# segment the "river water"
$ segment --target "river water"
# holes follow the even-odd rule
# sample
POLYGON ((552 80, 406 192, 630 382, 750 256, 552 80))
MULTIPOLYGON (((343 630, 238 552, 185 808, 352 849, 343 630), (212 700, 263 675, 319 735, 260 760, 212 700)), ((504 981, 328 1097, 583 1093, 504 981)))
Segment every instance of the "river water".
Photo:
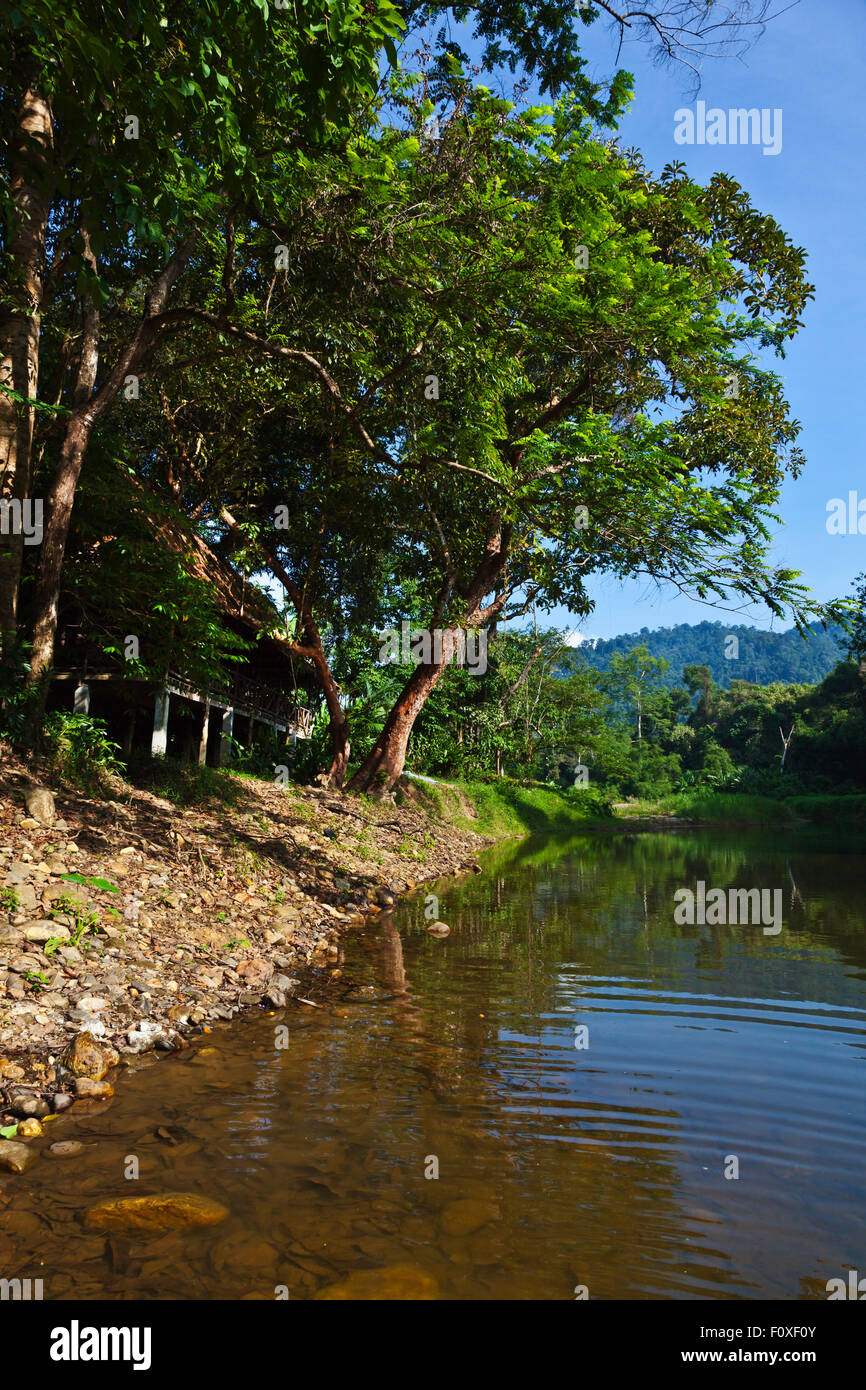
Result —
POLYGON ((866 878, 858 846, 814 832, 712 831, 605 835, 499 846, 483 857, 484 874, 432 886, 452 933, 444 941, 426 934, 423 894, 345 942, 340 978, 311 1006, 248 1018, 196 1040, 189 1050, 121 1076, 115 1100, 48 1123, 45 1141, 79 1138, 86 1151, 70 1161, 43 1157, 25 1177, 3 1179, 12 1203, 0 1216, 3 1271, 43 1278, 44 1298, 312 1298, 323 1291, 468 1299, 826 1298, 826 1281, 866 1267, 866 878), (82 1213, 100 1200, 170 1191, 203 1193, 229 1208, 223 1224, 195 1231, 109 1237, 83 1227, 82 1213), (676 924, 674 893, 701 880, 709 886, 782 889, 782 928, 676 924))

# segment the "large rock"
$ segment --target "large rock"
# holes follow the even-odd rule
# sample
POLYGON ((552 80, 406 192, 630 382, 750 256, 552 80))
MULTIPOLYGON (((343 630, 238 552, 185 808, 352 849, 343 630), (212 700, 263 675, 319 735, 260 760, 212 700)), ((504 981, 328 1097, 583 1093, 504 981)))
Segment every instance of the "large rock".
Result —
POLYGON ((27 812, 40 825, 49 826, 54 822, 56 813, 53 794, 46 787, 32 786, 24 789, 23 796, 27 812))
POLYGON ((98 1043, 92 1033, 84 1031, 76 1036, 59 1059, 62 1066, 76 1077, 84 1077, 96 1080, 102 1080, 109 1069, 118 1063, 118 1055, 113 1048, 98 1043))
POLYGON ((265 995, 265 1002, 270 1004, 277 1008, 284 1008, 297 985, 297 981, 291 977, 281 973, 277 973, 272 976, 265 995))
POLYGON ((11 1140, 0 1140, 0 1169, 14 1173, 22 1173, 35 1162, 38 1156, 37 1152, 25 1144, 11 1140))
POLYGON ((274 972, 274 966, 262 957, 256 957, 241 964, 238 968, 238 974, 249 989, 264 989, 267 985, 274 972))
POLYGON ((438 1282, 431 1276, 418 1268, 407 1265, 396 1265, 379 1269, 355 1271, 340 1283, 328 1286, 317 1293, 314 1299, 322 1301, 432 1301, 439 1297, 438 1282))
POLYGON ((13 1115, 24 1118, 29 1117, 42 1118, 51 1113, 51 1107, 45 1099, 40 1095, 27 1090, 21 1090, 13 1093, 10 1099, 9 1107, 13 1115))
POLYGON ((210 1226, 222 1222, 229 1214, 226 1208, 214 1200, 193 1193, 171 1192, 142 1197, 113 1199, 99 1204, 86 1212, 84 1219, 86 1226, 100 1230, 145 1234, 166 1230, 210 1226))
POLYGON ((52 939, 59 940, 69 940, 71 931, 65 926, 52 920, 43 919, 26 928, 24 934, 28 941, 44 944, 52 939))

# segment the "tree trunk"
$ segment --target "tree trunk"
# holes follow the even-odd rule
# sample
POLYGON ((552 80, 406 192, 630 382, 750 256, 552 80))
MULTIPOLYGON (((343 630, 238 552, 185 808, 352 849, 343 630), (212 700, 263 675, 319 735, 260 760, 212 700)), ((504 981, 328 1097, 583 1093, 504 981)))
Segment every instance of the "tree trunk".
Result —
MULTIPOLYGON (((96 423, 117 396, 127 373, 153 345, 159 331, 154 321, 161 315, 173 288, 192 254, 198 235, 192 232, 168 261, 146 295, 143 315, 134 333, 119 354, 101 387, 94 393, 99 358, 100 336, 100 317, 90 296, 83 300, 83 332, 73 402, 47 503, 47 515, 37 571, 33 602, 33 643, 28 683, 41 689, 40 698, 33 702, 28 723, 28 738, 32 741, 38 731, 44 709, 47 676, 52 664, 59 607, 62 567, 76 489, 88 443, 96 423)), ((86 226, 82 226, 86 257, 96 269, 86 226)))
POLYGON ((314 659, 325 698, 329 716, 329 731, 332 749, 332 759, 327 775, 327 787, 343 788, 350 754, 349 726, 345 712, 340 702, 340 692, 331 672, 326 658, 319 642, 317 655, 314 659))
MULTIPOLYGON (((68 421, 47 503, 47 513, 34 590, 31 662, 29 681, 35 685, 46 676, 52 664, 59 606, 61 576, 66 544, 78 480, 95 419, 91 409, 74 409, 68 421)), ((84 331, 75 392, 78 406, 90 398, 95 382, 98 364, 99 318, 92 301, 87 301, 84 308, 84 331)), ((41 717, 41 708, 33 717, 41 717)))
MULTIPOLYGON (((9 268, 8 305, 0 317, 0 501, 24 501, 30 496, 35 412, 32 406, 13 401, 2 389, 5 385, 31 401, 37 396, 42 295, 42 269, 46 227, 51 198, 48 156, 53 144, 53 124, 49 103, 29 85, 22 99, 10 159, 9 197, 11 202, 7 262, 9 268)), ((24 542, 22 530, 13 535, 11 525, 6 535, 0 534, 0 656, 9 649, 16 636, 18 601, 24 542)))
POLYGON ((382 795, 390 790, 402 774, 409 737, 416 719, 453 656, 459 635, 459 629, 444 629, 442 639, 442 656, 439 662, 423 663, 416 667, 391 710, 375 745, 349 783, 349 790, 365 792, 374 789, 382 795))
MULTIPOLYGON (((375 745, 349 783, 349 791, 362 792, 375 788, 379 794, 385 794, 393 787, 403 771, 409 737, 416 719, 455 653, 462 629, 454 626, 443 629, 438 660, 433 650, 433 661, 417 665, 391 709, 375 745)), ((506 602, 507 592, 504 588, 489 607, 482 608, 483 597, 494 590, 506 563, 512 534, 511 523, 504 523, 500 514, 494 511, 487 517, 484 556, 466 590, 462 623, 474 627, 485 626, 499 616, 506 602)), ((436 608, 434 630, 453 586, 454 575, 450 572, 436 608)))

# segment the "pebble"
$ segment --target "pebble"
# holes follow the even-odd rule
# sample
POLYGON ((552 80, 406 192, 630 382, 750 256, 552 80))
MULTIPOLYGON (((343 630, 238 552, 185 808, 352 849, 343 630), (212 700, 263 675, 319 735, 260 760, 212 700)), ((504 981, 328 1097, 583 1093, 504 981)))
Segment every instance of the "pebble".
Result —
POLYGON ((73 1140, 57 1141, 48 1147, 48 1153, 58 1158, 69 1158, 76 1157, 84 1151, 84 1145, 78 1141, 73 1140))

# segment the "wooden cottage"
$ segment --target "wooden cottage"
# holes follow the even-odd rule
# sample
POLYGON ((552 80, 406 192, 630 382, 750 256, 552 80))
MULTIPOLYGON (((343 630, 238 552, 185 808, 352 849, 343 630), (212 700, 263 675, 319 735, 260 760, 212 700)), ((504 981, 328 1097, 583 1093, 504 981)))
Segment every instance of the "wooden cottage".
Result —
POLYGON ((111 661, 90 637, 87 624, 73 597, 68 598, 62 609, 49 707, 75 710, 103 720, 128 758, 137 752, 172 756, 214 766, 229 762, 233 741, 248 748, 265 741, 289 748, 296 740, 310 738, 319 691, 314 674, 276 637, 265 635, 278 621, 277 610, 263 591, 251 585, 198 536, 184 528, 177 520, 159 516, 158 543, 176 551, 207 584, 227 630, 255 643, 241 661, 225 663, 223 675, 201 690, 170 665, 159 683, 127 677, 122 660, 111 661))

